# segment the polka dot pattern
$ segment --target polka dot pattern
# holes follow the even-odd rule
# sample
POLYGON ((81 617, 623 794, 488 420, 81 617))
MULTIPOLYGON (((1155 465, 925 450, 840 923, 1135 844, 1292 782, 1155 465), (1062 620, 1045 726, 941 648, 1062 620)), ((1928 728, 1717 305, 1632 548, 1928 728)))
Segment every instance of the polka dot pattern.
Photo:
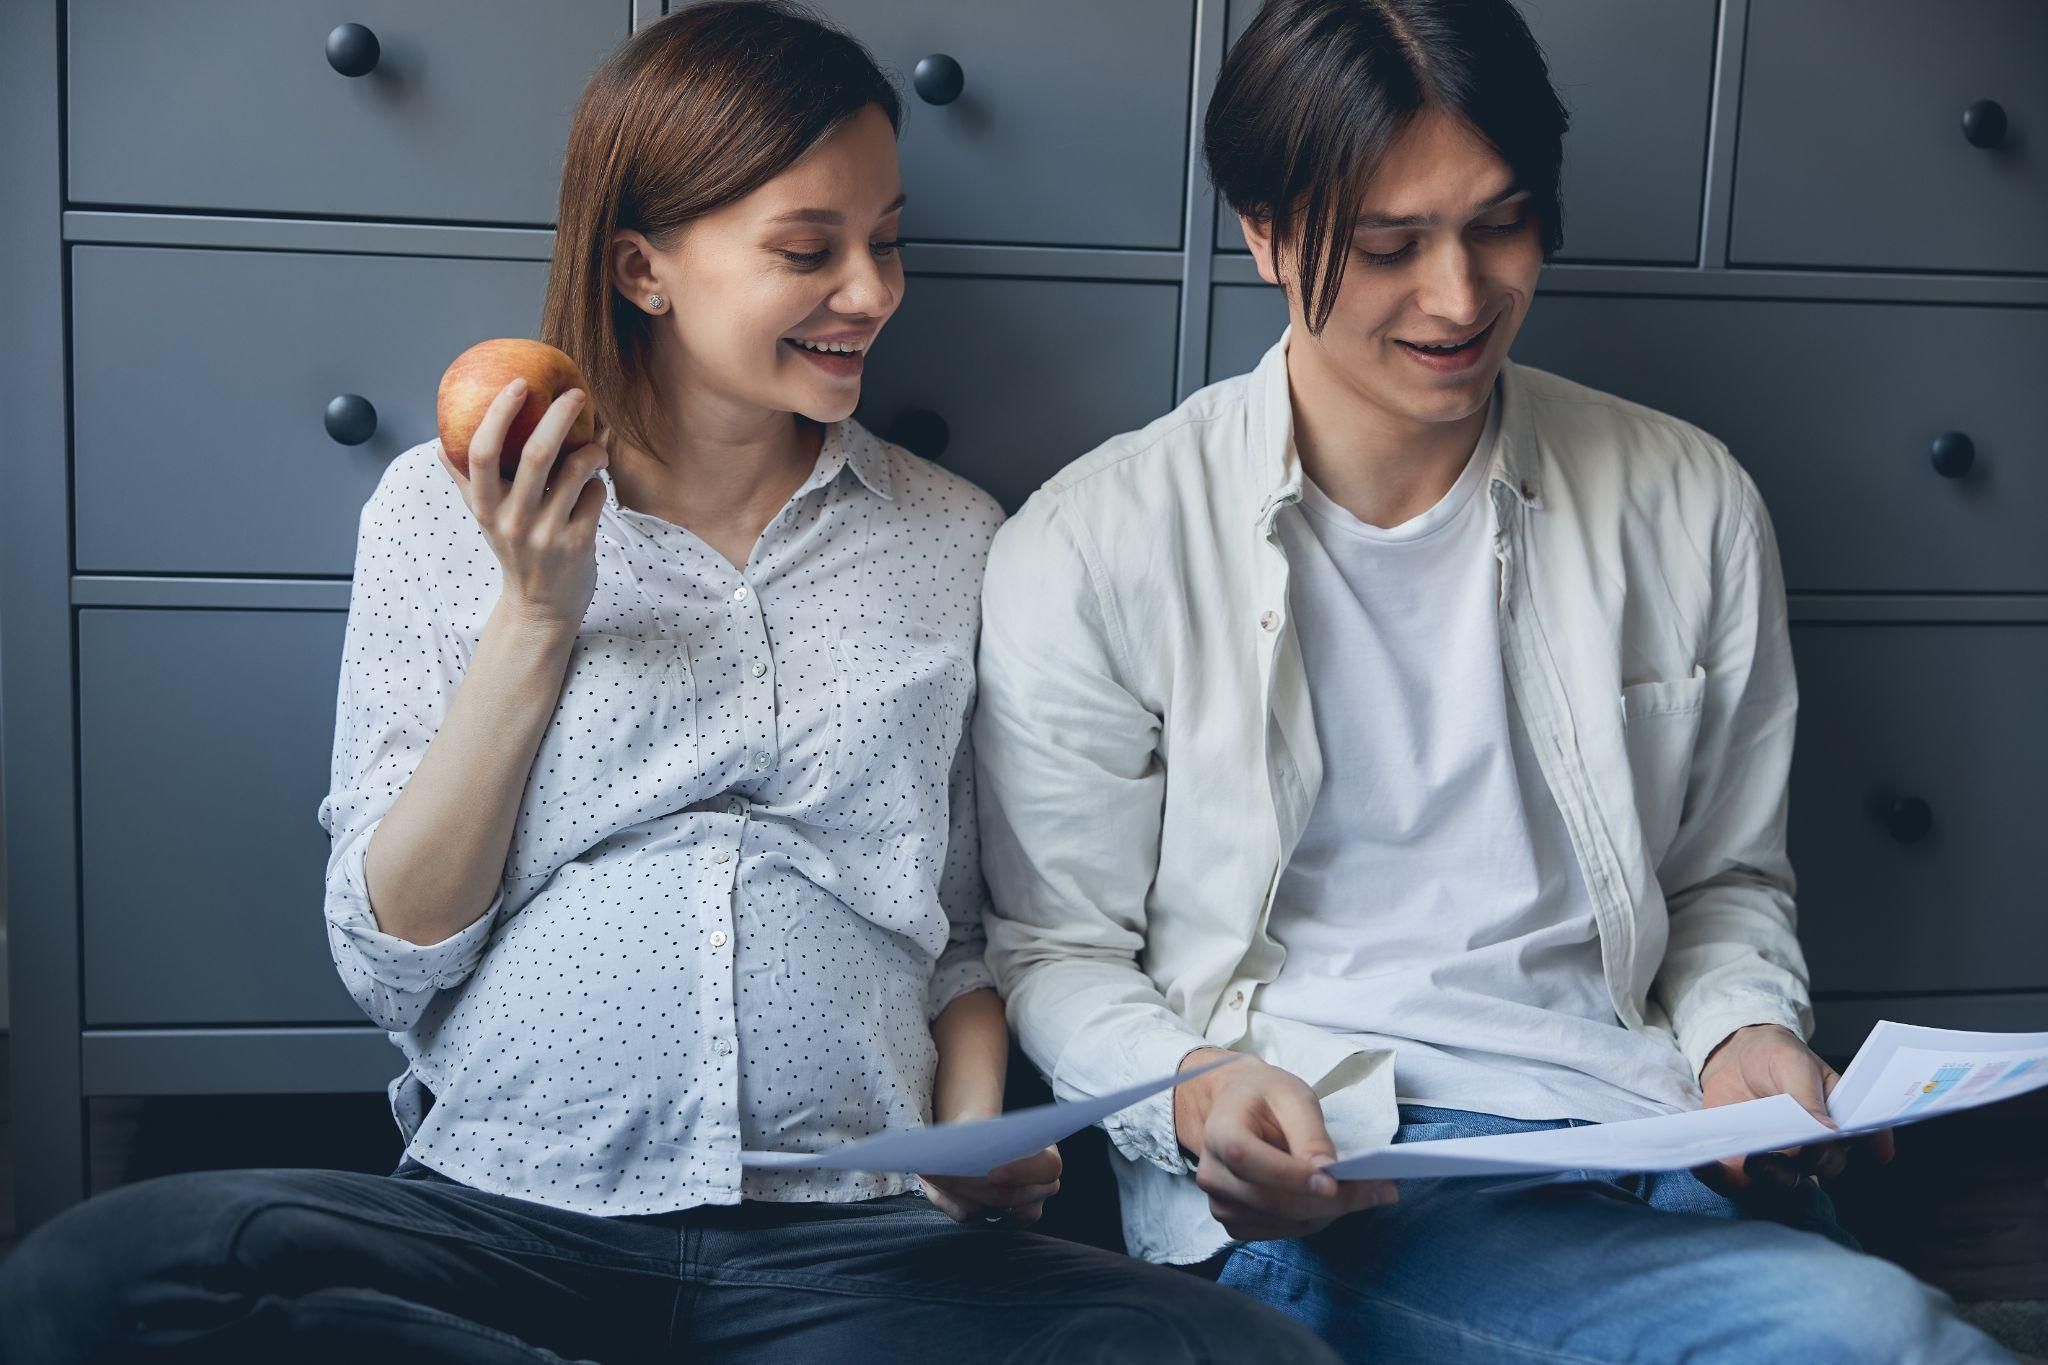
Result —
POLYGON ((332 837, 325 914, 335 963, 351 993, 409 1061, 389 1093, 410 1157, 474 1187, 603 1216, 753 1200, 856 1200, 903 1191, 909 1178, 883 1174, 742 1169, 742 1150, 806 1151, 927 1120, 936 1058, 928 1023, 956 994, 986 985, 969 727, 982 566, 1001 511, 981 490, 846 421, 828 428, 813 473, 765 530, 743 570, 679 526, 620 504, 608 473, 597 547, 598 584, 519 807, 500 896, 474 924, 439 944, 417 945, 378 930, 362 876, 363 851, 434 735, 500 591, 499 564, 429 442, 397 458, 364 511, 339 693, 332 781, 319 818, 332 837))

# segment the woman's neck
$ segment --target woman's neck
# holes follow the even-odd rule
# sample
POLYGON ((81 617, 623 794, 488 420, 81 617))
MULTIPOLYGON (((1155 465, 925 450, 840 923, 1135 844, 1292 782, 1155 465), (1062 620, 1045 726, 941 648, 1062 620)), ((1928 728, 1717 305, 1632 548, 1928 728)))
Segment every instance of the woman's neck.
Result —
POLYGON ((619 441, 610 460, 616 494, 624 506, 675 523, 702 539, 738 568, 745 566, 760 535, 814 469, 825 428, 791 414, 768 411, 714 413, 683 404, 669 412, 671 447, 659 453, 645 452, 619 441))

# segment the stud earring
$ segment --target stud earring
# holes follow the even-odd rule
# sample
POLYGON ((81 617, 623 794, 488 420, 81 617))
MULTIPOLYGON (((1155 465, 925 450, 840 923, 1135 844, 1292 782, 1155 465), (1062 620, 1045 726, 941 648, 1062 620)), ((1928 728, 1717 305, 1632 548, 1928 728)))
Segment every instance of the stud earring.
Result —
POLYGON ((662 311, 664 304, 664 296, 658 293, 649 296, 648 300, 648 304, 651 309, 657 312, 662 311))

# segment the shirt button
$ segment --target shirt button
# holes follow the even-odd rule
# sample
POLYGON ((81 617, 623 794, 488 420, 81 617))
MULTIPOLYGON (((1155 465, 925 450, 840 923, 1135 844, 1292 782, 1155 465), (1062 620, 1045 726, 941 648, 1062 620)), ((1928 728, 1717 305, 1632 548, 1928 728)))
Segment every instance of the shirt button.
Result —
POLYGON ((726 807, 728 813, 734 815, 744 815, 746 808, 746 804, 743 799, 733 798, 726 807))
POLYGON ((722 1057, 730 1054, 732 1050, 732 1043, 728 1039, 721 1037, 713 1040, 712 1047, 715 1054, 722 1057))
POLYGON ((713 930, 708 937, 712 947, 722 947, 728 942, 728 934, 722 930, 713 930))
POLYGON ((1242 1007, 1246 997, 1241 989, 1233 992, 1230 1002, 1230 1004, 1233 1009, 1242 1007))
POLYGON ((1269 609, 1259 616, 1259 626, 1268 633, 1277 629, 1280 623, 1280 617, 1278 613, 1269 609))
POLYGON ((757 663, 752 665, 751 670, 752 676, 758 679, 766 676, 768 669, 766 663, 757 663))
POLYGON ((753 765, 756 770, 765 772, 773 766, 774 758, 770 752, 764 750, 756 753, 753 758, 753 765))
POLYGON ((712 860, 716 864, 727 864, 730 860, 730 853, 721 851, 714 854, 712 860))
POLYGON ((743 584, 733 592, 733 601, 744 601, 748 595, 748 589, 743 584))

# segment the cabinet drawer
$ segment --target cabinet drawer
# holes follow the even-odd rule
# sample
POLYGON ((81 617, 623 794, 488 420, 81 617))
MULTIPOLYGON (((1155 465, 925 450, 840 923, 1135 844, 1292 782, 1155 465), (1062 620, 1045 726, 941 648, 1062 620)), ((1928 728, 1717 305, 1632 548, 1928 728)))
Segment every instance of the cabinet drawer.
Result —
POLYGON ((2048 987, 2048 918, 2041 913, 2037 857, 2042 759, 2048 752, 2048 711, 2038 701, 2048 668, 2048 627, 2031 625, 1805 624, 1792 630, 1801 694, 1790 809, 1791 851, 1799 885, 1800 931, 1817 991, 1894 992, 2048 987), (1928 830, 1914 842, 1901 841, 1914 833, 1915 801, 1924 803, 1928 830))
POLYGON ((68 194, 74 204, 543 224, 554 221, 569 121, 584 85, 604 56, 630 32, 631 0, 435 0, 353 0, 346 6, 251 0, 98 0, 68 6, 68 194), (374 34, 380 54, 366 75, 345 76, 329 62, 329 32, 342 23, 357 23, 374 34))
POLYGON ((1030 5, 1001 0, 819 0, 815 7, 862 41, 883 67, 896 75, 906 105, 900 146, 906 190, 905 235, 912 241, 982 242, 1173 249, 1181 243, 1191 92, 1194 5, 1191 0, 1038 0, 1030 5), (943 105, 927 102, 914 76, 926 56, 951 57, 964 79, 956 98, 943 105))
POLYGON ((865 378, 859 419, 872 430, 931 458, 985 488, 1012 512, 1047 478, 1112 435, 1141 427, 1172 407, 1179 289, 1169 284, 913 276, 900 311, 883 332, 865 378))
MULTIPOLYGON (((1564 144, 1562 187, 1566 236, 1561 260, 1645 263, 1690 263, 1697 258, 1715 39, 1716 0, 1520 0, 1519 7, 1546 56, 1553 82, 1572 119, 1564 144)), ((1242 232, 1234 215, 1220 203, 1216 241, 1223 250, 1244 251, 1242 232)), ((1234 43, 1258 12, 1259 0, 1229 0, 1229 38, 1234 43)))
POLYGON ((345 612, 86 609, 77 614, 85 1023, 96 1025, 362 1022, 331 963, 321 914, 328 838, 316 819, 326 791, 345 612))
POLYGON ((1930 5, 1917 0, 1756 0, 1750 4, 1729 255, 1738 264, 2013 272, 2048 272, 2048 173, 2039 154, 2048 120, 2048 8, 2034 0, 1976 0, 1966 5, 1930 5), (2002 107, 2009 128, 2003 146, 1979 147, 1965 136, 1964 111, 1986 99, 2002 107))
POLYGON ((2048 356, 2048 311, 1950 306, 1544 295, 1538 297, 1515 344, 1515 358, 1692 421, 1726 442, 1760 487, 1772 514, 1791 591, 2048 591, 2048 538, 2041 533, 2042 508, 2048 508, 2048 463, 2040 459, 2041 433, 2048 424, 2048 392, 2037 381, 2042 356, 2048 356), (1946 478, 1934 467, 1933 444, 1949 431, 1967 436, 1975 452, 1967 474, 1946 478))
POLYGON ((544 263, 82 246, 73 254, 76 564, 84 571, 346 575, 352 572, 357 515, 393 454, 434 435, 437 384, 448 362, 484 337, 533 335, 548 272, 544 263), (349 393, 369 400, 377 426, 369 440, 349 447, 329 436, 324 419, 330 400, 349 393))

